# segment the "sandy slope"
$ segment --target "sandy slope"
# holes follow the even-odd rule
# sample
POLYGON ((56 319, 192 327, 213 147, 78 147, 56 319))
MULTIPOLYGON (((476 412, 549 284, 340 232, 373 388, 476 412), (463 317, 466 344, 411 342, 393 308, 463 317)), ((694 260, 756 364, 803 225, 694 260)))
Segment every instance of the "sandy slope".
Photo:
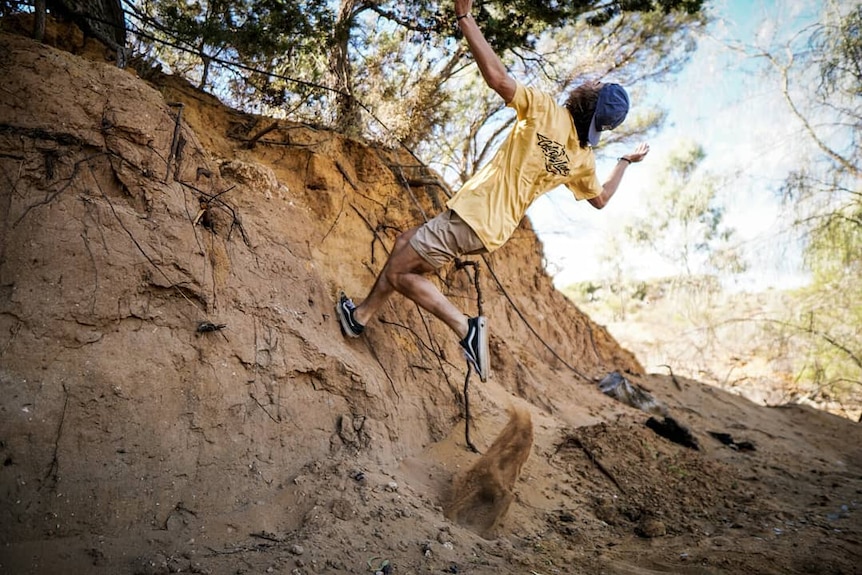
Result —
MULTIPOLYGON (((13 35, 0 33, 0 204, 3 213, 0 264, 0 573, 357 573, 381 570, 397 573, 856 573, 862 556, 862 457, 859 425, 803 407, 765 408, 694 381, 644 374, 639 361, 556 291, 542 271, 541 247, 525 222, 505 248, 479 263, 483 310, 491 319, 493 376, 487 384, 470 381, 471 438, 483 457, 465 446, 464 364, 453 338, 440 323, 396 297, 359 341, 344 340, 330 311, 338 288, 358 297, 369 287, 397 233, 438 210, 446 190, 425 184, 425 170, 404 152, 380 149, 308 126, 282 122, 250 148, 247 144, 272 121, 236 113, 174 79, 153 72, 148 79, 13 35), (699 451, 666 440, 644 425, 650 415, 601 394, 595 383, 615 369, 652 394, 696 435, 699 451), (708 432, 722 432, 755 448, 741 451, 715 440, 708 432), (224 328, 201 332, 200 321, 224 328)), ((478 305, 468 272, 450 269, 436 278, 443 290, 472 314, 478 305)))

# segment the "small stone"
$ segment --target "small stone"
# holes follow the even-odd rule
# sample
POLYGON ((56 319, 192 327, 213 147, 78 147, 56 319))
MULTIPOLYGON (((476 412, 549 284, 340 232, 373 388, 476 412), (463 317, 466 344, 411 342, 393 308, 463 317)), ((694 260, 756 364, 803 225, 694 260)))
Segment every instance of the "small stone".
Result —
POLYGON ((331 508, 332 514, 337 518, 343 520, 347 520, 356 514, 350 502, 344 499, 339 499, 334 501, 333 502, 331 508))
POLYGON ((659 520, 653 519, 645 519, 640 525, 637 531, 639 535, 648 538, 655 538, 665 536, 667 532, 665 524, 659 520))
POLYGON ((359 437, 353 423, 353 417, 349 414, 344 414, 339 417, 337 424, 337 431, 339 436, 344 443, 348 445, 354 445, 358 443, 359 437))
POLYGON ((297 544, 295 544, 290 547, 290 552, 294 555, 301 555, 304 553, 304 549, 301 545, 297 544))
POLYGON ((154 554, 140 558, 137 573, 141 573, 141 575, 159 575, 168 571, 168 561, 166 556, 160 553, 154 553, 154 554))

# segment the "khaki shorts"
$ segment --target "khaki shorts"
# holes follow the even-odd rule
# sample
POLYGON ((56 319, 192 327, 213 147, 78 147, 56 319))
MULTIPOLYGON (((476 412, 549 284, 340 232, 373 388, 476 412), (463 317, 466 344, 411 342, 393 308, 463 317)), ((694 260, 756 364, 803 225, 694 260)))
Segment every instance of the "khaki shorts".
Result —
POLYGON ((408 242, 420 256, 437 270, 457 257, 464 255, 474 255, 488 252, 475 232, 453 210, 446 210, 420 227, 408 242))

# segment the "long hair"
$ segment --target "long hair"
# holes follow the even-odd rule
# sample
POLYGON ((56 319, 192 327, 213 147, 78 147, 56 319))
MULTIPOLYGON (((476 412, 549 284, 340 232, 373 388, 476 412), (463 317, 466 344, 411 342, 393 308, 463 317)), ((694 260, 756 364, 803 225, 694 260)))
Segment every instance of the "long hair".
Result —
POLYGON ((573 119, 574 124, 578 134, 579 144, 583 147, 589 147, 588 139, 589 127, 596 109, 599 92, 601 88, 601 84, 597 82, 590 82, 581 85, 574 89, 570 94, 565 104, 573 119))

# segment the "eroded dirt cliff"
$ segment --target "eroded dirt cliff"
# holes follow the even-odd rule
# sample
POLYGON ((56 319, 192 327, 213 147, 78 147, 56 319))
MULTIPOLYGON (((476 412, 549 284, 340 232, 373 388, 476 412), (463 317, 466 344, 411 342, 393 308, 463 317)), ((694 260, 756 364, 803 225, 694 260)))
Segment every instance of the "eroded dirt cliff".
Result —
MULTIPOLYGON (((470 384, 471 438, 485 460, 465 444, 465 364, 452 334, 439 322, 396 295, 360 340, 343 339, 332 312, 339 288, 360 299, 380 269, 397 234, 439 211, 448 191, 405 150, 384 149, 309 126, 240 114, 175 78, 152 71, 147 77, 5 32, 0 35, 0 207, 0 434, 2 510, 0 570, 12 573, 324 572, 349 573, 388 569, 395 572, 506 573, 851 573, 860 560, 860 429, 848 421, 803 408, 767 409, 691 381, 644 374, 636 358, 556 291, 543 271, 541 246, 525 220, 505 248, 477 262, 483 309, 491 322, 492 379, 470 384), (643 425, 648 415, 601 394, 595 383, 614 370, 657 395, 699 437, 700 451, 665 440, 643 425), (733 449, 707 432, 721 431, 756 444, 756 451, 733 449), (511 416, 509 435, 522 440, 491 447, 511 416)), ((478 308, 471 270, 452 267, 434 281, 469 314, 478 308)))

